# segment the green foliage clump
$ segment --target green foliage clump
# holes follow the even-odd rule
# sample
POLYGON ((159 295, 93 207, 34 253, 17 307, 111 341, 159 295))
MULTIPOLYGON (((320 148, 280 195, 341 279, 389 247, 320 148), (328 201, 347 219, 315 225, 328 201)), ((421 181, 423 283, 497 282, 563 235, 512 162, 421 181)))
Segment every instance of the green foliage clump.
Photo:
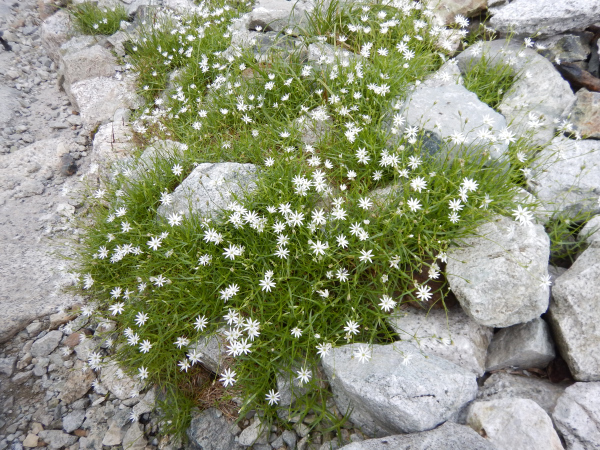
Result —
POLYGON ((111 35, 115 33, 119 30, 121 21, 128 21, 130 20, 126 10, 122 5, 116 5, 112 7, 101 7, 92 2, 84 2, 71 7, 69 11, 74 20, 75 26, 81 33, 91 35, 111 35))

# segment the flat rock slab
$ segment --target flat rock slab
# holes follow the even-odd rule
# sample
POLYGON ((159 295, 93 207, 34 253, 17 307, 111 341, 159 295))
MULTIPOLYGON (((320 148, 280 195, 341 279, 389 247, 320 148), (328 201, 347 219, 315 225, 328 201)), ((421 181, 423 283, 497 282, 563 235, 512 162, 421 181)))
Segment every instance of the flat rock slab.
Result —
POLYGON ((493 334, 492 328, 480 325, 464 313, 460 307, 446 311, 441 309, 433 309, 427 312, 410 308, 404 311, 397 311, 388 321, 390 325, 402 340, 413 341, 423 352, 443 358, 480 376, 484 375, 486 354, 487 349, 493 334))
POLYGON ((380 450, 384 449, 395 450, 432 450, 436 449, 453 450, 497 450, 497 447, 481 436, 469 427, 450 422, 447 422, 442 425, 432 430, 405 435, 396 435, 378 439, 370 439, 359 442, 352 443, 340 448, 340 450, 380 450))
POLYGON ((495 334, 489 347, 486 363, 487 372, 507 368, 524 369, 535 368, 544 369, 556 357, 549 327, 543 319, 538 318, 529 322, 502 329, 495 334))
POLYGON ((525 37, 533 36, 539 33, 539 36, 553 36, 570 30, 587 28, 588 26, 600 21, 600 3, 594 0, 538 0, 534 2, 527 0, 514 0, 503 7, 491 9, 492 17, 488 25, 504 35, 513 32, 518 36, 525 37))
POLYGON ((477 95, 458 84, 452 84, 432 87, 425 85, 417 87, 409 96, 404 103, 399 112, 405 116, 407 126, 416 126, 427 133, 425 138, 427 150, 432 154, 440 152, 456 155, 459 151, 459 146, 445 142, 455 133, 462 133, 464 137, 463 149, 469 146, 479 147, 472 150, 478 153, 489 152, 489 157, 495 160, 499 159, 508 149, 507 143, 503 141, 493 143, 481 139, 477 133, 481 130, 491 130, 494 135, 498 135, 506 126, 506 119, 480 100, 477 95), (489 126, 483 123, 486 116, 490 118, 493 125, 489 126))
POLYGON ((226 163, 203 163, 198 165, 176 189, 172 194, 173 200, 170 205, 162 204, 158 210, 158 215, 165 217, 172 212, 180 212, 186 215, 191 212, 205 216, 213 216, 224 209, 230 202, 234 200, 236 195, 240 196, 255 189, 255 184, 257 167, 252 164, 226 163))
POLYGON ((549 289, 544 281, 548 275, 548 264, 550 240, 541 225, 522 226, 505 217, 499 217, 493 221, 482 225, 476 231, 474 236, 463 240, 459 247, 451 247, 448 253, 447 273, 450 286, 464 310, 469 316, 482 325, 501 328, 529 321, 538 317, 548 309, 549 289))
POLYGON ((595 382, 593 383, 576 383, 565 390, 564 394, 559 398, 553 416, 557 428, 562 435, 567 444, 567 448, 577 450, 582 449, 596 449, 600 448, 600 383, 595 382))
POLYGON ((538 404, 550 416, 553 412, 559 397, 561 396, 568 385, 564 383, 556 384, 540 378, 515 375, 503 372, 499 372, 491 375, 479 389, 477 398, 483 400, 487 400, 507 398, 522 398, 531 400, 538 404))
POLYGON ((530 184, 536 195, 543 203, 546 210, 562 211, 571 216, 583 212, 600 213, 600 141, 594 140, 571 140, 562 136, 558 136, 552 140, 551 144, 539 153, 540 165, 534 169, 530 184))
POLYGON ((599 306, 600 292, 600 244, 594 243, 580 255, 570 269, 557 278, 552 290, 553 300, 550 305, 549 314, 555 340, 561 355, 567 363, 574 378, 579 381, 600 381, 600 326, 600 310, 599 306))
POLYGON ((475 401, 470 405, 466 423, 479 433, 485 433, 490 442, 500 450, 526 449, 531 450, 563 450, 560 439, 553 427, 552 421, 545 411, 534 402, 527 399, 516 399, 508 398, 488 401, 475 401))
POLYGON ((368 435, 379 437, 400 433, 413 433, 431 429, 454 417, 476 396, 477 387, 476 378, 474 374, 444 359, 432 355, 425 357, 413 344, 399 342, 391 345, 372 345, 372 357, 365 365, 353 356, 361 344, 353 344, 335 348, 322 359, 323 367, 331 385, 338 410, 344 413, 351 410, 350 420, 368 435))
POLYGON ((510 66, 515 74, 520 75, 509 90, 505 94, 498 109, 518 134, 533 133, 533 139, 536 144, 544 144, 551 140, 554 136, 556 126, 554 120, 559 118, 575 103, 575 97, 569 85, 548 60, 533 50, 524 47, 519 43, 497 40, 472 46, 457 56, 458 66, 463 74, 468 71, 470 65, 477 63, 483 56, 493 65, 501 64, 510 66), (530 114, 542 123, 539 127, 532 128, 529 124, 530 114), (547 94, 552 91, 552 95, 547 94))

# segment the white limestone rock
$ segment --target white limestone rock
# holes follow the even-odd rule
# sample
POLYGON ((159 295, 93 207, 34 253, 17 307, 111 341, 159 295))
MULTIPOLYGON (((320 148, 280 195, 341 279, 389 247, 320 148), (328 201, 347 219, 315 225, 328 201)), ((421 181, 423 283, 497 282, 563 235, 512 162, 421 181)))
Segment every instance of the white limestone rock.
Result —
POLYGON ((114 121, 100 126, 94 136, 91 158, 91 162, 100 166, 104 167, 111 163, 126 157, 133 150, 133 145, 131 140, 133 134, 128 125, 120 121, 114 121))
POLYGON ((591 244, 594 242, 600 242, 600 215, 596 215, 586 223, 586 224, 581 230, 579 234, 580 241, 584 236, 587 243, 591 244))
POLYGON ((552 291, 553 299, 550 305, 549 313, 550 323, 553 330, 554 338, 561 355, 567 363, 574 378, 579 381, 600 381, 600 322, 600 310, 599 306, 600 294, 600 245, 594 243, 583 252, 569 269, 557 279, 552 291))
POLYGON ((41 41, 51 59, 58 64, 59 60, 59 48, 66 42, 73 31, 73 27, 69 13, 63 9, 58 11, 53 15, 44 20, 40 28, 41 41))
POLYGON ((505 217, 500 217, 479 227, 474 236, 463 240, 460 245, 449 249, 447 269, 449 284, 465 312, 478 323, 486 326, 502 328, 521 323, 525 323, 540 316, 547 310, 549 299, 549 288, 545 282, 548 275, 548 264, 550 240, 541 225, 519 225, 514 221, 505 217))
POLYGON ((584 383, 580 382, 568 387, 558 401, 553 416, 558 430, 564 438, 568 450, 588 450, 600 448, 600 382, 584 383))
POLYGON ((529 322, 512 326, 498 331, 493 337, 489 347, 486 363, 486 371, 493 371, 508 368, 524 369, 535 368, 544 369, 556 357, 549 327, 543 319, 538 318, 529 322))
POLYGON ((571 140, 562 136, 558 136, 552 140, 551 145, 542 150, 538 156, 542 164, 534 168, 530 184, 536 195, 544 204, 547 210, 562 211, 569 215, 573 216, 581 212, 589 212, 600 215, 600 141, 594 140, 571 140))
POLYGON ((485 433, 489 441, 496 446, 498 450, 513 450, 517 449, 540 450, 563 450, 560 439, 553 427, 551 419, 541 407, 531 400, 515 398, 507 398, 495 400, 483 401, 477 400, 470 405, 466 423, 479 433, 485 433))
POLYGON ((477 388, 476 378, 473 373, 437 356, 421 354, 415 346, 409 343, 400 342, 388 345, 373 345, 371 349, 371 359, 366 363, 361 363, 354 355, 360 344, 345 345, 334 349, 321 360, 332 389, 335 401, 339 411, 351 411, 350 420, 368 435, 379 437, 400 433, 413 433, 431 429, 448 420, 457 417, 461 410, 476 396, 477 388))
POLYGON ((424 353, 438 356, 472 372, 477 376, 482 376, 485 371, 486 352, 493 334, 492 328, 480 325, 464 313, 461 308, 456 308, 446 311, 442 309, 433 309, 428 312, 411 308, 403 311, 398 311, 387 321, 403 341, 411 341, 421 349, 424 353))

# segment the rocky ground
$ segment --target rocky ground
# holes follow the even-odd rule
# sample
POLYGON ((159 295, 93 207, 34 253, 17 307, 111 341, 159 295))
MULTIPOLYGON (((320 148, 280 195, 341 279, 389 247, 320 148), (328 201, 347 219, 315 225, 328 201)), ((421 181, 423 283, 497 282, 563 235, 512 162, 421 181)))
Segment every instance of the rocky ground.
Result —
MULTIPOLYGON (((69 222, 83 203, 72 195, 95 175, 97 156, 119 125, 112 117, 91 140, 90 105, 76 108, 67 94, 59 88, 56 63, 42 44, 41 23, 57 9, 48 2, 0 0, 0 30, 6 45, 0 46, 0 335, 0 450, 47 446, 51 448, 181 448, 181 444, 159 436, 159 415, 151 410, 158 393, 153 389, 144 392, 139 385, 113 366, 93 371, 93 351, 102 331, 111 331, 112 323, 97 324, 69 315, 70 307, 84 300, 63 290, 74 282, 66 272, 69 243, 78 232, 69 222)), ((331 383, 336 395, 352 384, 360 409, 353 418, 363 431, 381 434, 379 411, 389 407, 387 399, 407 394, 380 387, 391 385, 387 377, 400 376, 407 380, 406 389, 442 397, 453 379, 451 404, 471 402, 469 412, 448 404, 442 420, 426 404, 385 417, 390 428, 413 434, 386 438, 398 448, 427 444, 435 448, 600 448, 598 335, 596 327, 600 254, 597 234, 589 238, 589 247, 572 267, 549 271, 556 284, 548 315, 548 285, 540 290, 539 280, 522 287, 523 275, 509 258, 488 257, 498 250, 476 238, 458 259, 471 262, 451 270, 461 276, 450 282, 463 307, 453 311, 448 320, 444 314, 424 317, 408 310, 398 331, 413 334, 425 327, 440 337, 450 330, 454 343, 450 348, 443 340, 423 338, 420 345, 432 356, 426 361, 416 357, 408 366, 384 345, 373 352, 388 362, 390 367, 349 368, 343 364, 353 349, 341 347, 322 363, 328 377, 337 366, 336 383, 331 383), (498 272, 498 264, 507 266, 500 288, 483 287, 487 302, 496 306, 488 312, 472 302, 484 295, 461 281, 477 274, 498 272), (453 420, 471 427, 450 423, 426 432, 445 418, 454 407, 453 420), (508 300, 500 293, 509 289, 524 289, 508 300), (370 397, 380 388, 380 404, 370 397), (419 418, 406 421, 406 415, 419 418)), ((520 20, 522 29, 528 35, 541 22, 548 37, 576 29, 575 33, 542 41, 549 49, 544 56, 562 67, 559 71, 536 53, 518 97, 506 99, 500 110, 508 118, 516 118, 525 99, 537 108, 535 113, 560 120, 570 111, 577 130, 588 137, 600 137, 600 122, 593 106, 599 103, 597 27, 588 17, 600 18, 600 11, 588 2, 565 0, 554 3, 543 0, 550 14, 565 20, 540 19, 530 10, 519 11, 519 0, 495 12, 495 24, 500 30, 520 20), (571 14, 574 3, 588 19, 571 14), (570 87, 558 74, 570 80, 570 87)), ((382 448, 383 441, 362 441, 367 438, 350 423, 337 436, 329 432, 309 432, 310 417, 286 431, 275 428, 267 438, 258 417, 250 414, 234 426, 215 408, 195 415, 189 433, 193 448, 328 449, 349 443, 346 449, 382 448)), ((567 161, 585 157, 591 172, 571 174, 572 164, 558 167, 550 177, 533 172, 532 190, 541 200, 550 202, 569 184, 572 176, 585 181, 583 196, 569 199, 562 207, 588 208, 587 200, 600 196, 598 142, 590 139, 577 142, 567 161)), ((548 275, 548 239, 541 224, 524 231, 501 221, 487 228, 504 247, 531 260, 540 276, 548 275)), ((424 85, 410 101, 423 103, 461 88, 457 82, 424 85)), ((554 124, 539 128, 540 139, 553 135, 554 124)), ((470 54, 458 58, 459 68, 470 54)), ((348 400, 339 394, 338 407, 348 400)), ((164 0, 176 6, 187 2, 164 0)), ((255 9, 253 18, 265 11, 255 9)))

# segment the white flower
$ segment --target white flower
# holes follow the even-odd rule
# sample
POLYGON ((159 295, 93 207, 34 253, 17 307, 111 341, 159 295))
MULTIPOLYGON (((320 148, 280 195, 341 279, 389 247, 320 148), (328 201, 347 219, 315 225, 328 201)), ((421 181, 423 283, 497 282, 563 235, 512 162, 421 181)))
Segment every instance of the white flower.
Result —
POLYGON ((124 303, 118 302, 109 307, 109 309, 111 312, 113 316, 120 314, 124 311, 124 303))
POLYGON ((148 340, 144 340, 140 345, 140 351, 143 353, 148 353, 152 347, 152 345, 150 341, 148 340))
POLYGON ((296 338, 299 338, 302 334, 302 330, 298 327, 296 327, 291 330, 291 334, 296 338))
POLYGON ((420 209, 421 209, 421 205, 419 200, 418 199, 410 198, 407 202, 407 204, 410 210, 414 212, 415 212, 420 209))
POLYGON ((540 283, 539 286, 542 287, 548 287, 552 286, 552 282, 551 277, 550 275, 545 275, 540 279, 540 283))
POLYGON ((359 260, 363 262, 369 261, 367 262, 372 263, 372 250, 360 250, 361 256, 359 256, 359 260))
POLYGON ((383 295, 379 304, 383 311, 388 312, 391 310, 395 307, 397 303, 391 297, 387 295, 383 295))
POLYGON ((190 341, 190 340, 182 336, 183 337, 179 337, 174 344, 175 345, 180 349, 189 345, 190 341))
POLYGON ((138 369, 138 378, 139 376, 140 380, 145 380, 147 377, 148 379, 148 369, 143 366, 138 369))
POLYGON ((357 348, 357 349, 354 354, 355 357, 363 364, 368 361, 371 357, 368 346, 364 346, 362 345, 357 348))
POLYGON ((280 393, 273 390, 270 390, 266 395, 266 400, 268 401, 269 405, 274 405, 279 403, 280 399, 280 393))
POLYGON ((358 334, 359 332, 359 326, 357 322, 350 320, 348 320, 344 329, 348 334, 358 334))
POLYGON ((305 367, 304 367, 296 373, 298 374, 297 378, 300 382, 300 385, 306 383, 310 380, 311 376, 311 372, 305 367))
POLYGON ((318 352, 317 352, 319 356, 323 357, 329 354, 329 353, 332 348, 332 344, 330 343, 321 343, 316 346, 318 352))
POLYGON ((198 316, 194 324, 194 328, 198 331, 203 331, 206 326, 208 322, 205 316, 198 316))
POLYGON ((320 243, 322 242, 318 240, 315 242, 311 242, 310 245, 313 252, 317 256, 325 254, 325 250, 329 248, 329 244, 327 242, 323 243, 320 243))
POLYGON ((336 237, 337 243, 339 247, 346 248, 348 245, 348 241, 344 235, 342 234, 341 234, 336 237))
POLYGON ((168 222, 170 226, 177 226, 181 224, 183 218, 181 214, 179 213, 173 213, 168 216, 168 222))
POLYGON ((135 323, 140 327, 145 324, 148 319, 149 316, 146 314, 142 312, 138 312, 137 316, 136 314, 135 323))
POLYGON ((417 292, 416 296, 422 301, 427 301, 432 297, 431 288, 427 285, 417 286, 417 292))
POLYGON ((364 197, 359 200, 359 207, 365 210, 368 210, 373 204, 370 198, 366 197, 364 197))
POLYGON ((515 220, 520 221, 518 222, 522 225, 532 225, 533 218, 533 214, 525 207, 524 209, 521 205, 518 205, 516 210, 513 210, 513 215, 515 216, 515 220))
POLYGON ((420 177, 417 177, 412 180, 411 180, 410 184, 412 189, 420 193, 422 190, 427 188, 427 182, 424 178, 420 177))
POLYGON ((172 167, 172 171, 174 175, 179 176, 183 171, 182 165, 176 164, 172 167))
POLYGON ((220 381, 222 382, 224 387, 226 387, 230 385, 232 385, 237 381, 235 380, 236 372, 234 371, 229 370, 231 369, 226 369, 221 376, 220 381))

